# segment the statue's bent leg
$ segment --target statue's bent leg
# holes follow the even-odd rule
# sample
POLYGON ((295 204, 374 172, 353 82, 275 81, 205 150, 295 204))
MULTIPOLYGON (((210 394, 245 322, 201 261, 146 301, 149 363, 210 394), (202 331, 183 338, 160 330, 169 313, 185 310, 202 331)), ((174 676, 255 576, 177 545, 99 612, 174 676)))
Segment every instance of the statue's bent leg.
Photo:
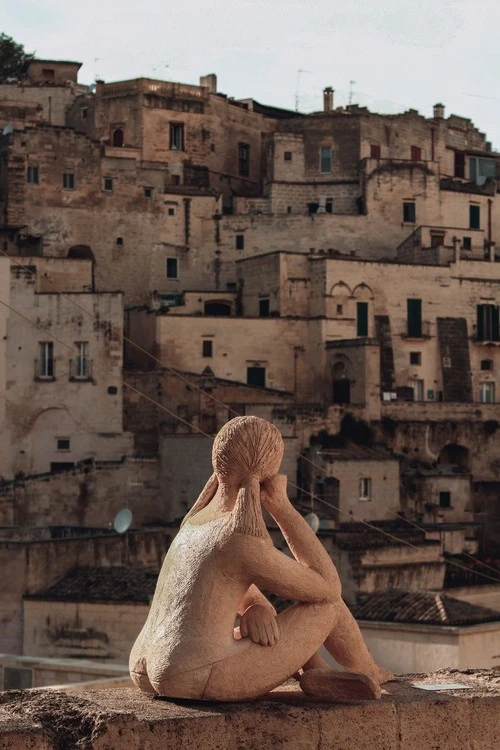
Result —
POLYGON ((268 647, 250 643, 239 653, 213 665, 203 695, 205 700, 248 700, 265 694, 288 679, 311 658, 331 631, 338 612, 338 604, 327 603, 321 604, 309 604, 301 603, 290 607, 279 615, 278 619, 281 633, 280 638, 274 646, 268 647))

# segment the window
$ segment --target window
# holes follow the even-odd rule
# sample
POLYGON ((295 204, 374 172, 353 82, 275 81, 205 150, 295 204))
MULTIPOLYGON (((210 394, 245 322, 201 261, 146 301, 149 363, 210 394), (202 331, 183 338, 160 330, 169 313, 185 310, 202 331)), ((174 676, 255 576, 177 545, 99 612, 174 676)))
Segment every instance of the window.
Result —
POLYGON ((54 365, 53 346, 53 342, 41 342, 39 345, 39 358, 37 362, 37 377, 43 379, 54 379, 54 365))
POLYGON ((407 299, 407 336, 418 338, 422 336, 422 301, 419 299, 407 299))
POLYGON ((416 223, 416 206, 414 201, 404 201, 403 204, 403 223, 416 223))
POLYGON ((465 250, 472 250, 472 238, 470 237, 463 237, 462 242, 462 248, 465 250))
POLYGON ((327 199, 325 205, 325 212, 329 214, 332 214, 333 212, 333 200, 331 199, 327 199))
POLYGON ((292 161, 292 152, 288 151, 285 151, 284 154, 284 161, 292 161))
POLYGON ((238 149, 239 171, 240 176, 249 176, 249 168, 250 146, 245 143, 239 143, 238 149))
POLYGON ((122 128, 118 128, 114 130, 112 137, 112 146, 115 147, 123 147, 124 145, 124 131, 122 128))
POLYGON ((104 190, 108 192, 114 191, 113 190, 113 179, 108 177, 104 179, 104 190))
POLYGON ((478 341, 500 341, 500 307, 489 304, 479 304, 476 309, 477 314, 476 335, 478 341))
POLYGON ((371 500, 372 487, 372 483, 371 478, 361 478, 359 486, 359 499, 363 501, 367 501, 371 500))
POLYGON ((339 304, 336 307, 336 311, 338 315, 343 315, 343 305, 339 304))
POLYGON ((266 299, 260 299, 259 302, 259 316, 262 317, 268 317, 270 314, 270 302, 269 298, 264 298, 266 299))
POLYGON ((478 184, 484 184, 487 178, 495 178, 496 174, 496 163, 494 159, 489 158, 469 157, 468 161, 469 163, 469 179, 476 182, 478 184))
POLYGON ((311 202, 309 203, 308 204, 308 213, 309 215, 316 214, 318 211, 319 207, 319 203, 317 202, 311 202))
POLYGON ((495 384, 492 382, 484 382, 479 384, 479 402, 488 404, 495 403, 495 384))
POLYGON ((409 380, 408 386, 413 389, 413 401, 424 401, 424 381, 420 379, 409 380))
POLYGON ((211 358, 213 355, 213 343, 211 339, 203 339, 202 342, 202 357, 207 358, 211 358))
POLYGON ((85 380, 89 379, 91 370, 90 366, 89 351, 89 343, 85 341, 75 342, 76 355, 74 361, 73 377, 76 379, 85 380))
POLYGON ((123 246, 124 244, 124 242, 123 237, 117 237, 116 240, 116 245, 119 246, 123 246))
POLYGON ((184 125, 177 123, 170 123, 170 150, 179 151, 184 151, 184 125))
POLYGON ((376 144, 371 144, 370 149, 370 158, 376 159, 380 159, 381 157, 381 149, 380 145, 376 144))
POLYGON ((461 178, 465 178, 465 154, 459 151, 455 151, 454 158, 454 172, 455 176, 461 178))
POLYGON ((241 234, 237 234, 235 239, 236 247, 237 250, 243 250, 244 248, 244 235, 241 234))
POLYGON ((171 182, 172 186, 179 186, 181 183, 180 175, 175 175, 175 174, 171 176, 171 182))
POLYGON ((331 147, 320 147, 320 172, 324 174, 325 173, 330 173, 332 170, 332 164, 333 156, 331 147))
POLYGON ((173 279, 178 279, 178 258, 168 257, 166 259, 166 278, 173 279))
POLYGON ((75 188, 75 183, 74 174, 72 173, 63 173, 63 188, 66 189, 71 189, 71 190, 75 188))
POLYGON ((39 184, 39 170, 38 166, 28 166, 27 169, 27 182, 31 184, 39 184))
POLYGON ((446 234, 442 233, 431 232, 430 238, 431 242, 431 247, 434 248, 439 247, 444 245, 445 235, 446 234))
POLYGON ((173 207, 169 207, 167 212, 169 216, 174 216, 175 214, 175 209, 173 207))
POLYGON ((55 69, 43 68, 42 71, 42 77, 47 81, 54 81, 55 77, 55 69))
POLYGON ((68 437, 60 437, 56 438, 56 450, 59 451, 70 451, 71 447, 70 438, 68 437))
POLYGON ((152 188, 144 188, 144 197, 150 199, 152 196, 152 188))
POLYGON ((481 361, 480 365, 480 369, 483 371, 493 371, 493 361, 489 359, 486 359, 481 361))
POLYGON ((364 302, 357 302, 357 336, 368 336, 368 303, 364 302))
POLYGON ((81 119, 85 120, 86 119, 88 118, 88 107, 81 107, 80 111, 81 119))
POLYGON ((440 491, 439 494, 439 507, 442 508, 451 508, 451 492, 447 491, 440 491))
POLYGON ((266 371, 265 367, 259 366, 251 366, 247 368, 247 384, 251 386, 258 387, 265 387, 266 379, 266 371))
POLYGON ((411 160, 414 161, 421 161, 422 159, 422 151, 420 147, 416 146, 411 146, 411 160))
POLYGON ((480 206, 477 204, 469 204, 469 229, 480 229, 480 206))
POLYGON ((410 352, 410 364, 413 365, 421 365, 421 352, 410 352))

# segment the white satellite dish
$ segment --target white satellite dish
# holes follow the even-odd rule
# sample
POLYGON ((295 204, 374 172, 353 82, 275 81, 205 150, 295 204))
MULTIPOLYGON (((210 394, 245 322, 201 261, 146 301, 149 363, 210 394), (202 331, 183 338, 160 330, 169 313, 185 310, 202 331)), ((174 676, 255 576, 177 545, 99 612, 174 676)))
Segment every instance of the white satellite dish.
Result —
POLYGON ((305 520, 309 526, 310 526, 314 533, 317 533, 320 527, 320 520, 316 513, 309 513, 305 518, 305 520))
POLYGON ((116 515, 113 522, 113 527, 116 532, 120 534, 125 533, 129 529, 131 525, 133 520, 133 516, 132 512, 128 509, 124 508, 119 511, 116 515))
POLYGON ((13 126, 12 124, 9 124, 5 125, 2 131, 2 135, 9 135, 13 134, 13 126))

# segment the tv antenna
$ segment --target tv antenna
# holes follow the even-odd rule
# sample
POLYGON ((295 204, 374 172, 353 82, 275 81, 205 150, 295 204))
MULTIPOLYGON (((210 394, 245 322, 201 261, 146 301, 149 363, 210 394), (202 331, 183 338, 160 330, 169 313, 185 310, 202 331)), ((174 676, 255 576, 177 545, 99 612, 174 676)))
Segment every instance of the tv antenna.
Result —
POLYGON ((357 83, 356 82, 355 80, 350 80, 349 83, 349 98, 348 102, 350 106, 351 105, 354 94, 353 86, 357 83))
POLYGON ((132 512, 128 509, 124 508, 117 512, 113 522, 113 528, 116 532, 120 534, 124 534, 129 529, 131 525, 133 520, 133 516, 132 512))
POLYGON ((94 57, 94 66, 95 70, 94 79, 96 81, 100 80, 102 78, 101 74, 97 72, 97 63, 102 61, 102 58, 98 57, 94 57))
POLYGON ((300 91, 300 83, 301 75, 304 73, 312 74, 312 71, 304 69, 298 69, 297 72, 296 84, 295 99, 295 111, 297 112, 299 111, 300 91))

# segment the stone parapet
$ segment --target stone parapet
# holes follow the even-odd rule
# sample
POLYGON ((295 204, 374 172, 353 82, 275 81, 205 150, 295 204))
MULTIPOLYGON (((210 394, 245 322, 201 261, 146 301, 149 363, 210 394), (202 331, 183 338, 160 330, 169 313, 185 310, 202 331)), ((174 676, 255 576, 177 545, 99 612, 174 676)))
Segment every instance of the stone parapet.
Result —
POLYGON ((337 704, 319 703, 306 698, 293 683, 289 683, 262 700, 239 704, 231 704, 154 700, 133 689, 113 689, 73 693, 48 690, 15 691, 0 693, 0 747, 4 750, 49 750, 80 747, 98 750, 157 750, 199 747, 205 750, 263 749, 276 747, 298 750, 492 750, 500 746, 500 672, 487 670, 462 672, 442 670, 431 675, 410 675, 391 683, 380 701, 337 704), (418 690, 410 685, 414 681, 429 683, 462 683, 469 689, 441 691, 418 690))

